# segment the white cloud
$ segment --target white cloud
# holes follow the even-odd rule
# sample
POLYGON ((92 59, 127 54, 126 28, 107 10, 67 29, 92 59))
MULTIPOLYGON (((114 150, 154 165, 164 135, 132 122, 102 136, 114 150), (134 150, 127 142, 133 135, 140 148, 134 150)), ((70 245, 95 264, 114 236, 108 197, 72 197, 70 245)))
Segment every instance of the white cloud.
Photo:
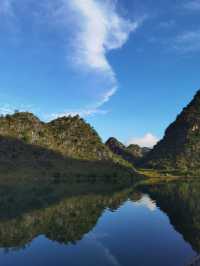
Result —
MULTIPOLYGON (((118 88, 118 81, 115 73, 111 65, 108 60, 107 55, 110 51, 122 48, 127 41, 131 32, 134 32, 141 24, 144 18, 133 21, 126 19, 119 14, 117 10, 117 0, 62 0, 51 1, 45 0, 41 8, 45 8, 42 13, 48 13, 47 17, 51 18, 53 29, 57 29, 54 24, 62 23, 62 31, 64 26, 68 33, 67 38, 70 43, 69 47, 71 48, 70 55, 70 62, 80 70, 87 73, 87 78, 91 80, 91 84, 95 79, 98 80, 94 85, 98 84, 101 89, 97 88, 98 94, 94 103, 77 110, 71 110, 57 114, 53 114, 50 116, 60 116, 63 114, 73 114, 78 113, 82 116, 87 116, 99 113, 107 113, 103 110, 100 110, 102 105, 109 101, 109 100, 116 92, 118 88), (68 36, 74 36, 69 40, 68 36)), ((8 15, 14 14, 13 9, 13 2, 18 6, 18 1, 12 0, 0 0, 0 13, 8 15)), ((63 36, 63 42, 65 39, 63 36)))
POLYGON ((176 37, 175 40, 173 44, 173 46, 177 51, 185 53, 190 52, 196 52, 200 51, 200 30, 195 30, 197 31, 188 31, 181 34, 176 37))
POLYGON ((200 11, 200 0, 190 0, 184 3, 184 8, 185 8, 192 11, 200 11))
POLYGON ((136 144, 142 147, 148 147, 152 148, 159 140, 157 137, 150 133, 145 134, 143 137, 138 138, 134 138, 134 137, 129 139, 127 143, 127 145, 134 144, 136 144))
POLYGON ((115 78, 112 68, 107 60, 106 55, 109 51, 120 48, 125 44, 131 32, 137 29, 139 22, 135 22, 133 23, 121 17, 117 14, 116 7, 116 1, 83 0, 74 0, 69 2, 69 6, 74 13, 74 17, 76 21, 77 29, 76 37, 73 42, 74 52, 74 56, 76 63, 83 66, 84 68, 87 67, 91 70, 102 71, 110 75, 111 80, 115 78))
POLYGON ((86 107, 78 113, 81 114, 89 115, 102 112, 99 108, 111 98, 116 92, 118 88, 118 82, 114 71, 107 58, 107 54, 112 50, 121 48, 127 41, 131 32, 135 31, 141 23, 143 19, 133 22, 125 19, 118 14, 116 8, 116 1, 114 0, 107 1, 91 0, 74 0, 66 3, 69 9, 70 8, 73 19, 73 30, 75 31, 73 40, 71 45, 72 49, 71 61, 83 71, 87 70, 91 75, 95 75, 100 79, 104 80, 104 84, 105 88, 102 87, 102 94, 99 101, 98 101, 90 107, 86 107))
POLYGON ((84 108, 84 109, 71 110, 67 110, 61 113, 57 113, 49 115, 46 116, 47 121, 48 120, 55 119, 59 117, 68 116, 74 116, 78 115, 84 118, 92 116, 96 114, 101 114, 103 115, 108 113, 108 111, 106 110, 101 110, 97 108, 92 109, 88 109, 84 108))
POLYGON ((84 118, 87 117, 92 116, 96 114, 103 114, 103 115, 108 113, 108 111, 106 110, 99 109, 103 104, 109 101, 110 97, 112 97, 115 93, 117 89, 116 87, 113 87, 105 93, 102 97, 99 102, 95 103, 93 106, 89 106, 85 108, 81 109, 73 110, 67 110, 61 113, 50 114, 52 115, 48 116, 48 119, 54 119, 58 117, 69 116, 74 116, 79 115, 84 118))

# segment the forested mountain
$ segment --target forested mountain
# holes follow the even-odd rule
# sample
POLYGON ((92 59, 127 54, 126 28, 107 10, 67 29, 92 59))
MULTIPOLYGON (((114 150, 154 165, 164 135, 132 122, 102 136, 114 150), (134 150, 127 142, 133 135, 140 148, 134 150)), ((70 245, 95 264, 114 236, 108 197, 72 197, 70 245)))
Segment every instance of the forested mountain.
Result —
POLYGON ((72 117, 65 117, 59 118, 48 123, 44 123, 31 113, 23 112, 16 112, 14 115, 0 116, 0 167, 2 178, 9 176, 28 176, 36 178, 57 176, 56 177, 60 178, 66 177, 71 179, 75 176, 81 179, 86 176, 91 178, 101 177, 105 178, 110 176, 114 177, 121 176, 131 176, 134 172, 132 167, 125 161, 111 152, 102 142, 96 131, 82 119, 78 116, 72 117))

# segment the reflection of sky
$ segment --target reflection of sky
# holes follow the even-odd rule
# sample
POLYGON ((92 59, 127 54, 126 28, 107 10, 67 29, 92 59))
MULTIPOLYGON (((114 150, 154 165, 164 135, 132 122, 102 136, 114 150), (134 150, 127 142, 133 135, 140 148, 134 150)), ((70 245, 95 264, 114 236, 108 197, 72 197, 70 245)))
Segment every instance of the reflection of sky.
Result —
POLYGON ((97 225, 78 242, 76 244, 64 245, 48 240, 45 236, 40 236, 33 241, 25 250, 13 251, 5 254, 0 250, 0 260, 2 266, 66 266, 180 266, 187 264, 195 254, 190 245, 186 243, 181 235, 175 231, 168 218, 146 194, 141 199, 136 202, 129 200, 122 205, 117 211, 113 212, 107 209, 99 219, 97 225))

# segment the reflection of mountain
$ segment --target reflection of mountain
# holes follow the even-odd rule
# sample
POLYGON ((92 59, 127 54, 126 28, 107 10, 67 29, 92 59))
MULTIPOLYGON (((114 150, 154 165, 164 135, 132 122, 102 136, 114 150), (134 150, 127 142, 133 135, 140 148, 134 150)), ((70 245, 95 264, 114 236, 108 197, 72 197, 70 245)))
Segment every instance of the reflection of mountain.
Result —
MULTIPOLYGON (((47 206, 44 208, 27 211, 14 218, 8 218, 9 215, 6 212, 6 206, 4 211, 5 217, 0 220, 0 247, 7 248, 20 248, 24 246, 34 238, 41 234, 46 236, 50 239, 66 244, 70 242, 73 243, 82 238, 84 234, 90 231, 94 227, 105 208, 109 208, 113 210, 117 209, 129 196, 130 191, 112 192, 112 194, 107 190, 96 194, 89 194, 85 192, 81 195, 73 196, 69 196, 58 203, 47 206)), ((135 193, 132 197, 138 198, 141 196, 135 193)))
POLYGON ((154 200, 156 200, 157 205, 169 216, 171 222, 175 229, 181 233, 186 241, 188 241, 197 252, 200 252, 200 203, 199 199, 200 191, 200 182, 196 181, 190 182, 184 181, 186 182, 178 182, 169 184, 153 185, 150 187, 145 187, 144 190, 149 193, 154 200))

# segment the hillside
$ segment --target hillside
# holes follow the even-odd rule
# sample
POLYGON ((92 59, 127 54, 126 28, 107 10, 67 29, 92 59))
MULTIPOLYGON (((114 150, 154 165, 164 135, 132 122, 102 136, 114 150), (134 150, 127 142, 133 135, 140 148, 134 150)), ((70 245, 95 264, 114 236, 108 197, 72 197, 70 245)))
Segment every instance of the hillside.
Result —
POLYGON ((165 133, 164 137, 154 148, 141 163, 141 166, 148 168, 154 168, 163 170, 168 171, 174 171, 179 174, 189 174, 198 175, 200 172, 200 89, 193 99, 185 109, 179 114, 177 118, 167 129, 165 133))
POLYGON ((82 119, 78 116, 74 117, 65 117, 59 118, 48 123, 44 123, 32 114, 27 112, 19 113, 0 117, 0 167, 1 173, 4 177, 13 175, 28 176, 37 178, 55 176, 61 178, 65 177, 73 179, 74 175, 81 179, 85 176, 93 178, 98 177, 113 176, 124 175, 128 174, 128 176, 132 175, 133 171, 128 164, 119 157, 113 154, 102 142, 100 138, 94 129, 82 119))
POLYGON ((150 150, 151 149, 145 148, 141 148, 140 146, 133 144, 130 145, 126 147, 125 145, 120 142, 115 138, 111 137, 113 138, 109 138, 106 142, 106 146, 115 154, 121 157, 125 160, 134 165, 136 165, 140 159, 144 157, 150 150))
POLYGON ((60 152, 62 155, 71 157, 72 158, 82 158, 90 160, 100 160, 105 159, 105 160, 110 158, 110 154, 109 152, 102 143, 100 138, 93 128, 82 119, 78 116, 72 117, 64 117, 56 119, 49 123, 44 123, 40 121, 37 117, 30 113, 14 113, 16 114, 4 116, 0 118, 0 135, 7 136, 21 140, 28 144, 31 144, 40 146, 60 152))

